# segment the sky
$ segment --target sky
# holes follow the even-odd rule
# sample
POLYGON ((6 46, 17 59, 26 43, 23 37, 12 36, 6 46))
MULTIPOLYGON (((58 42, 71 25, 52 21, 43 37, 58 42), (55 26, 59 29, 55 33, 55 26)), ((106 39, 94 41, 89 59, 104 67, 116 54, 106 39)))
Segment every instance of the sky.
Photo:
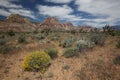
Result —
POLYGON ((0 0, 0 18, 3 19, 4 19, 11 14, 19 14, 30 19, 32 21, 41 22, 48 17, 55 17, 59 19, 61 23, 62 22, 72 22, 75 26, 80 25, 89 25, 95 27, 102 27, 106 25, 104 24, 115 25, 120 25, 120 0, 0 0))

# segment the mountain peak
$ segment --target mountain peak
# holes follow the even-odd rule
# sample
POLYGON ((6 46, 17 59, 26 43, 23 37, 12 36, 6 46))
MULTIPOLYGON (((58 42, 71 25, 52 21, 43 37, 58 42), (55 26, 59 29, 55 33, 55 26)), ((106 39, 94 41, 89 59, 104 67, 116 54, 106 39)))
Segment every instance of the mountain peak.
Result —
POLYGON ((24 23, 29 22, 29 20, 18 14, 12 14, 8 16, 6 20, 6 22, 19 23, 24 23))
POLYGON ((50 17, 46 18, 47 19, 43 22, 45 23, 52 24, 58 24, 59 22, 59 20, 55 17, 50 17))

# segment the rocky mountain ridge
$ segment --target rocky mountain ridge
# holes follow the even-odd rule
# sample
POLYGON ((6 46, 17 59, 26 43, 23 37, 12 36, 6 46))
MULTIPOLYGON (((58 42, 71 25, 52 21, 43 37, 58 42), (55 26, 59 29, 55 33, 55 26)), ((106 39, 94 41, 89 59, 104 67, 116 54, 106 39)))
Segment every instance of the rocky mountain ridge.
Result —
POLYGON ((58 19, 54 17, 48 17, 48 18, 43 21, 43 22, 38 25, 38 30, 45 28, 49 28, 55 30, 70 30, 74 27, 72 23, 70 22, 60 23, 58 19))
POLYGON ((18 14, 13 14, 9 15, 6 19, 7 20, 1 21, 0 22, 0 31, 7 32, 5 31, 12 30, 16 32, 29 32, 36 31, 34 30, 40 31, 45 28, 48 28, 52 30, 74 30, 78 31, 82 30, 82 32, 90 32, 92 30, 93 32, 94 28, 90 26, 81 26, 75 27, 71 22, 67 22, 61 23, 60 22, 58 19, 59 18, 53 17, 49 17, 47 18, 42 22, 38 24, 33 23, 31 22, 26 18, 25 18, 22 16, 18 14))

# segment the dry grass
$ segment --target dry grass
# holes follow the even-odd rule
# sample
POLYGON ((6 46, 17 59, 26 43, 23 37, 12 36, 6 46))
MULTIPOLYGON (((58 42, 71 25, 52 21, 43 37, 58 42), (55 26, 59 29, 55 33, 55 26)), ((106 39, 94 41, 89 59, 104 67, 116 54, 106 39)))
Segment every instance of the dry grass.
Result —
POLYGON ((117 56, 115 55, 120 55, 120 50, 115 48, 116 40, 116 38, 114 37, 108 37, 106 41, 105 47, 97 46, 92 50, 85 51, 85 53, 80 55, 80 57, 76 58, 64 58, 62 55, 64 49, 58 46, 59 43, 51 41, 50 43, 46 43, 38 44, 38 42, 31 43, 27 44, 21 44, 22 48, 23 47, 21 51, 3 55, 4 54, 0 54, 0 66, 2 63, 2 66, 0 68, 0 80, 41 80, 41 73, 37 72, 26 72, 22 69, 21 65, 25 56, 30 52, 34 51, 35 50, 44 50, 45 48, 54 47, 58 49, 59 55, 57 59, 52 60, 51 65, 48 69, 43 75, 42 73, 42 80, 120 80, 120 76, 119 78, 120 72, 120 66, 118 65, 114 65, 113 63, 113 59, 117 56), (67 69, 64 69, 64 68, 67 64, 67 69))

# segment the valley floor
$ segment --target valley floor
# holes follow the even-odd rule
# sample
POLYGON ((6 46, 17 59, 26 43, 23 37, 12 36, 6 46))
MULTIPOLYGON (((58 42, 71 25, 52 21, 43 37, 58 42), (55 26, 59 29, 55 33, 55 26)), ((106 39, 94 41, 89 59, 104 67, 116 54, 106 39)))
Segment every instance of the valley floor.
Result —
POLYGON ((94 47, 94 49, 85 51, 83 51, 85 52, 80 54, 80 57, 75 58, 65 58, 62 56, 63 50, 63 48, 59 47, 55 42, 45 43, 39 44, 34 42, 34 43, 29 44, 25 45, 25 48, 21 51, 16 52, 8 54, 0 54, 0 75, 0 80, 41 80, 41 74, 42 76, 42 80, 120 80, 120 66, 118 65, 113 64, 113 59, 118 55, 120 55, 120 49, 115 48, 116 40, 115 42, 116 38, 114 37, 108 37, 104 46, 103 47, 99 46, 94 47), (52 60, 51 64, 47 71, 43 74, 42 74, 38 72, 29 72, 23 71, 21 65, 25 56, 30 52, 34 51, 35 50, 42 50, 46 47, 51 47, 51 46, 55 47, 58 49, 59 55, 56 59, 52 60))

